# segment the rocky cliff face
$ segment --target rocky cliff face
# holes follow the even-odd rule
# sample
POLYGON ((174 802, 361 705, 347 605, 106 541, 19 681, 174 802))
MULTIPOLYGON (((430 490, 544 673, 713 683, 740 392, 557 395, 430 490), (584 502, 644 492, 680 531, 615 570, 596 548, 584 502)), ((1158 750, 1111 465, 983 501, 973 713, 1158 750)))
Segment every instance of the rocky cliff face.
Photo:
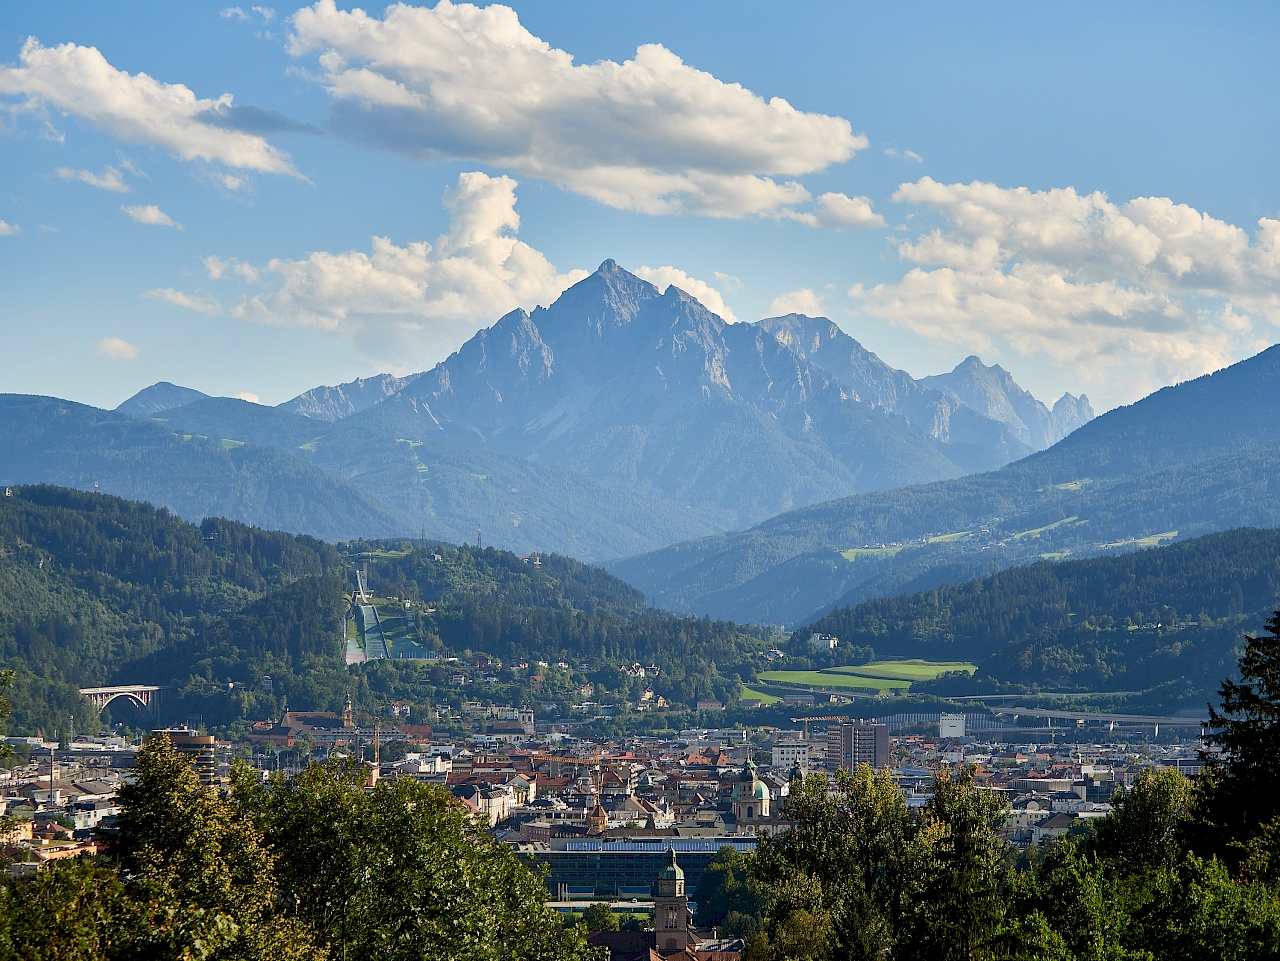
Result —
POLYGON ((1022 421, 1011 423, 977 408, 958 392, 935 389, 884 363, 827 319, 791 315, 749 324, 728 324, 678 287, 663 291, 609 261, 546 308, 512 312, 468 341, 459 351, 367 414, 403 436, 427 435, 559 465, 691 505, 731 527, 829 497, 939 479, 998 466, 1033 451, 1022 421))
POLYGON ((178 436, 223 438, 231 452, 273 447, 282 480, 295 460, 357 487, 409 525, 449 540, 467 540, 481 524, 490 542, 519 550, 555 550, 595 560, 634 554, 689 538, 749 526, 789 510, 836 498, 987 471, 1029 454, 1035 444, 1089 415, 1087 400, 1067 396, 1048 412, 1001 371, 974 360, 942 378, 919 381, 887 364, 827 319, 792 315, 730 325, 676 286, 660 289, 608 261, 548 307, 506 314, 430 371, 404 378, 384 374, 307 392, 276 408, 206 397, 198 392, 161 383, 132 400, 142 418, 154 416, 178 436))
POLYGON ((333 422, 365 409, 387 398, 405 387, 420 375, 416 374, 400 377, 384 373, 365 378, 360 378, 345 384, 334 386, 320 386, 307 391, 279 405, 280 409, 315 419, 333 422))
POLYGON ((945 393, 982 415, 1008 425, 1020 440, 1034 451, 1047 448, 1093 418, 1094 413, 1086 396, 1062 395, 1051 410, 1018 385, 1007 371, 997 365, 988 367, 976 356, 969 356, 949 373, 922 378, 920 383, 945 393))

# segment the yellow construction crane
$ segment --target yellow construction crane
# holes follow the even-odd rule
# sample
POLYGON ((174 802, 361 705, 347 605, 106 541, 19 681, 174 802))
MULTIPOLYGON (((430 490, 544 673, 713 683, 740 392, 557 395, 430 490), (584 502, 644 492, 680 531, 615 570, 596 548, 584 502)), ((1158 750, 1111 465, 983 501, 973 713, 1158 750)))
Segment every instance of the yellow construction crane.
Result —
POLYGON ((842 715, 840 716, 796 717, 791 718, 792 723, 803 723, 803 735, 805 740, 808 741, 808 724, 810 721, 819 722, 837 722, 846 723, 850 721, 850 717, 842 715))

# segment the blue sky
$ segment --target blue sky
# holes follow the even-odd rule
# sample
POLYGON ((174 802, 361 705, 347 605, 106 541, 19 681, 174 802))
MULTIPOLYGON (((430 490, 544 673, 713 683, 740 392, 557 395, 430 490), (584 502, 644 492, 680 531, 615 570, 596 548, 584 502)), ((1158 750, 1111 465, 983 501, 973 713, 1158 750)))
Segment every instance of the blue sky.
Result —
POLYGON ((1280 315, 1277 10, 1273 4, 913 4, 597 3, 375 7, 81 2, 9 5, 0 13, 0 329, 7 349, 0 390, 51 394, 108 407, 158 379, 275 404, 309 387, 371 373, 425 370, 511 307, 542 304, 608 257, 660 284, 677 283, 732 319, 747 321, 792 309, 829 316, 869 348, 917 377, 946 370, 972 352, 1003 366, 1043 401, 1084 390, 1101 410, 1241 358, 1275 342, 1280 315))

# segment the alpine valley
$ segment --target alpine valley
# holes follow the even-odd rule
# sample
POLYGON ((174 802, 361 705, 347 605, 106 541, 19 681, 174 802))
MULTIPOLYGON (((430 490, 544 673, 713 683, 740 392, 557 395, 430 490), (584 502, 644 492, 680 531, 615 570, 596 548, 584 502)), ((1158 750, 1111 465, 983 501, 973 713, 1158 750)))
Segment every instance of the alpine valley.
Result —
POLYGON ((149 501, 193 520, 212 515, 332 539, 426 534, 452 543, 474 539, 520 552, 553 551, 595 562, 643 554, 675 543, 757 524, 783 512, 838 498, 956 479, 1015 461, 1061 439, 1093 416, 1087 398, 1065 395, 1049 409, 1013 382, 1006 372, 971 357, 948 374, 918 380, 889 366, 826 319, 792 315, 730 325, 674 285, 663 291, 609 261, 546 308, 508 313, 432 370, 407 377, 379 376, 311 390, 273 409, 160 382, 109 412, 51 398, 11 395, 0 398, 0 476, 10 483, 51 483, 149 501))
POLYGON ((1280 348, 1094 418, 1087 399, 1066 394, 1048 409, 1002 371, 971 356, 949 373, 917 379, 884 363, 828 320, 795 314, 730 325, 674 285, 664 291, 608 261, 546 308, 508 313, 430 371, 402 377, 385 374, 312 390, 273 408, 160 382, 108 412, 52 398, 12 395, 0 397, 0 476, 10 483, 51 483, 145 500, 192 520, 213 516, 335 540, 415 536, 455 543, 474 541, 521 553, 547 551, 604 564, 662 608, 749 623, 805 622, 843 605, 964 581, 1018 564, 1115 553, 1243 526, 1280 526, 1273 486, 1280 460, 1280 348))

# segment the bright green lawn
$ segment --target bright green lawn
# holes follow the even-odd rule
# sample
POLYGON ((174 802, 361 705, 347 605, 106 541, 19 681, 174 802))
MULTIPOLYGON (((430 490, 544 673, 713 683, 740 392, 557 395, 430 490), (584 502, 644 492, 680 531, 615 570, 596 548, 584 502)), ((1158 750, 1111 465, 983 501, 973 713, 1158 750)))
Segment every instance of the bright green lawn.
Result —
POLYGON ((1056 528, 1060 526, 1072 524, 1078 521, 1078 517, 1074 515, 1060 520, 1059 520, 1039 528, 1027 530, 1013 535, 1013 540, 1018 540, 1024 538, 1037 537, 1042 533, 1056 528))
POLYGON ((932 679, 942 673, 956 671, 975 672, 978 666, 971 662, 949 661, 931 661, 920 659, 873 661, 865 665, 840 667, 817 671, 769 671, 758 674, 759 680, 831 688, 855 688, 881 690, 901 690, 909 688, 913 681, 932 679))
POLYGON ((963 671, 970 673, 976 671, 977 665, 971 662, 951 661, 932 661, 920 659, 874 661, 864 665, 839 667, 828 669, 830 672, 879 678, 909 680, 921 680, 932 679, 945 672, 963 671))
POLYGON ((894 689, 907 689, 910 685, 910 681, 898 679, 879 678, 813 671, 769 671, 760 673, 758 677, 761 681, 787 683, 812 687, 887 690, 894 689))
POLYGON ((931 536, 927 538, 927 543, 948 543, 957 541, 970 535, 971 531, 961 531, 944 534, 931 536))
POLYGON ((1039 490, 1080 491, 1084 486, 1092 483, 1091 478, 1083 478, 1064 483, 1051 485, 1045 488, 1039 490))

